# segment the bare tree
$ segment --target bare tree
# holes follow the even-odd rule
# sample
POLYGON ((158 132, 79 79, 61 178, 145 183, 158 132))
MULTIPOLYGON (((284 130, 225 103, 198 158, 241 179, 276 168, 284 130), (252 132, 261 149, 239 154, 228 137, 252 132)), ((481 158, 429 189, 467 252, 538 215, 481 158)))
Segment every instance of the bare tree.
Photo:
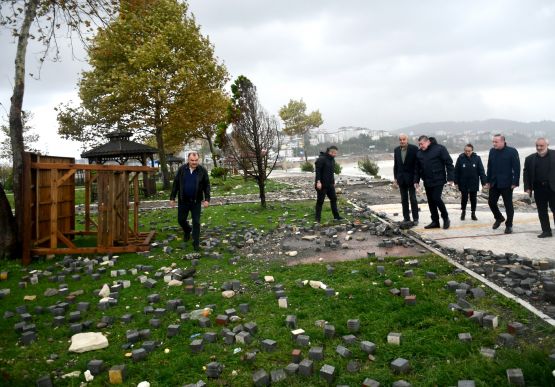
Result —
POLYGON ((258 184, 261 203, 262 207, 266 208, 265 183, 275 166, 279 155, 280 143, 279 123, 276 118, 268 114, 259 102, 255 87, 249 79, 240 75, 232 86, 232 99, 229 110, 229 121, 232 125, 233 130, 226 142, 228 152, 239 166, 249 176, 255 179, 258 184))
MULTIPOLYGON (((37 40, 43 44, 43 54, 40 60, 43 63, 51 52, 56 60, 59 55, 57 35, 61 28, 66 28, 70 37, 74 32, 83 43, 86 39, 84 35, 93 31, 98 24, 110 19, 117 11, 118 0, 11 0, 0 2, 0 25, 10 30, 16 40, 15 67, 15 76, 9 114, 10 139, 13 158, 12 162, 14 173, 13 187, 16 213, 15 221, 6 224, 16 224, 16 229, 4 229, 5 223, 0 224, 0 233, 14 233, 17 237, 16 249, 11 249, 11 254, 17 253, 17 249, 20 245, 20 230, 22 226, 22 219, 20 215, 22 193, 21 178, 23 171, 23 158, 24 148, 22 112, 25 85, 26 63, 26 55, 29 40, 37 40)), ((11 209, 5 195, 0 197, 0 217, 13 217, 11 209)), ((0 239, 0 255, 8 252, 0 239)))

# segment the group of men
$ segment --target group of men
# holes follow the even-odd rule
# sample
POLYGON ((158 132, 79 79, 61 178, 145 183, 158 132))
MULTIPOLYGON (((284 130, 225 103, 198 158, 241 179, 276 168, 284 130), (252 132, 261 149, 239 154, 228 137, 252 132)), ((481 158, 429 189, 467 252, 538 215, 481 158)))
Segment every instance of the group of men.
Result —
MULTIPOLYGON (((450 226, 449 215, 441 196, 446 183, 454 184, 455 172, 453 161, 445 147, 437 142, 434 138, 423 135, 418 138, 418 146, 409 143, 409 137, 402 133, 399 137, 399 146, 394 149, 394 183, 400 189, 404 221, 417 225, 419 221, 419 211, 416 193, 422 179, 431 216, 431 223, 425 226, 426 229, 441 228, 440 215, 443 222, 443 228, 447 230, 450 226)), ((512 199, 514 190, 520 183, 520 165, 519 154, 515 148, 508 146, 503 135, 497 133, 493 138, 493 145, 489 153, 484 187, 489 190, 488 204, 495 219, 492 228, 497 229, 505 221, 505 234, 512 233, 514 210, 512 199), (503 199, 506 215, 505 219, 498 206, 499 197, 503 199)), ((201 207, 208 208, 210 200, 210 184, 207 170, 199 164, 199 153, 190 151, 186 163, 178 169, 173 183, 170 199, 170 206, 178 205, 178 222, 183 230, 183 237, 185 241, 192 239, 194 249, 198 251, 200 243, 200 225, 201 207), (192 227, 187 221, 191 213, 192 227)), ((534 194, 542 232, 538 237, 543 238, 552 236, 548 208, 553 212, 555 220, 555 150, 548 149, 548 141, 542 137, 536 140, 536 152, 526 157, 524 167, 524 189, 530 196, 534 194)), ((334 220, 343 220, 338 211, 334 176, 335 160, 338 150, 337 146, 331 146, 321 153, 315 164, 315 187, 317 194, 315 221, 320 222, 323 203, 326 195, 329 199, 334 220)), ((472 219, 475 220, 475 194, 472 198, 472 219)), ((472 147, 469 143, 465 148, 468 157, 473 155, 472 147)), ((463 194, 463 205, 461 217, 464 221, 466 201, 463 194)), ((484 184, 483 172, 477 169, 479 177, 484 184)))
MULTIPOLYGON (((400 190, 404 221, 411 222, 410 214, 414 225, 418 224, 419 214, 416 192, 422 179, 431 216, 431 223, 425 226, 424 229, 440 228, 440 214, 443 221, 443 228, 447 230, 450 226, 449 214, 442 199, 443 188, 447 183, 454 184, 454 170, 453 161, 445 147, 437 142, 434 138, 423 135, 418 138, 418 146, 409 143, 407 134, 400 134, 399 139, 399 146, 394 149, 394 182, 400 190)), ((505 234, 511 234, 513 230, 514 209, 513 204, 513 191, 520 183, 520 161, 518 152, 515 148, 508 146, 503 135, 497 134, 493 136, 492 147, 489 152, 484 188, 489 189, 488 204, 494 218, 493 229, 497 229, 505 221, 505 234), (498 202, 501 196, 506 214, 506 219, 499 209, 498 202)), ((552 237, 552 233, 548 211, 548 207, 555 216, 555 151, 548 149, 548 141, 544 138, 538 138, 536 142, 537 152, 526 157, 523 171, 524 189, 530 196, 534 194, 542 231, 538 238, 552 237)), ((461 219, 464 221, 466 202, 463 200, 461 219)), ((475 203, 473 203, 472 219, 477 220, 475 216, 475 203)), ((473 154, 470 143, 469 154, 473 154)), ((478 178, 483 178, 478 171, 478 178)))

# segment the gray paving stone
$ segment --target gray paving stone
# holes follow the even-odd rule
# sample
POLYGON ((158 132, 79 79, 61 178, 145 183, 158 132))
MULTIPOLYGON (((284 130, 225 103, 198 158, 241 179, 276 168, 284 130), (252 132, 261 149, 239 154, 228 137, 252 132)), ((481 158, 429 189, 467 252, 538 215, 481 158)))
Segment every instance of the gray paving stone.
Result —
POLYGON ((247 331, 243 331, 236 334, 235 339, 238 344, 244 344, 248 345, 249 344, 253 341, 253 337, 247 331))
POLYGON ((299 375, 307 377, 312 376, 313 372, 313 361, 308 359, 304 359, 299 363, 299 367, 298 371, 299 375))
POLYGON ((331 384, 335 378, 335 367, 332 366, 327 364, 325 364, 321 367, 320 372, 320 377, 324 379, 328 384, 331 384))
POLYGON ((351 357, 352 354, 350 350, 344 346, 338 345, 335 352, 341 356, 347 358, 351 357))
POLYGON ((375 353, 376 347, 377 346, 373 343, 368 341, 362 341, 360 344, 360 349, 364 352, 368 354, 372 354, 375 353))
POLYGON ((349 345, 356 343, 357 339, 355 335, 349 334, 351 335, 346 335, 342 336, 342 341, 343 339, 344 344, 349 345))
POLYGON ((472 337, 470 333, 460 333, 459 332, 458 337, 461 342, 470 342, 472 341, 472 337))
POLYGON ((308 357, 312 360, 319 361, 324 359, 324 354, 323 347, 311 347, 309 351, 308 357))
POLYGON ((389 364, 392 370, 395 374, 402 374, 407 373, 410 369, 410 365, 408 360, 402 358, 398 358, 389 364))
POLYGON ((36 380, 36 386, 39 387, 53 387, 53 384, 49 375, 44 375, 36 380))
POLYGON ((95 359, 94 360, 90 360, 87 364, 87 368, 91 373, 94 377, 102 373, 104 369, 104 361, 95 359))
POLYGON ((284 369, 286 373, 290 375, 294 375, 297 374, 299 368, 299 364, 294 363, 290 363, 284 369))
POLYGON ((231 345, 235 343, 236 335, 234 332, 230 331, 226 331, 224 334, 224 343, 228 345, 231 345))
POLYGON ((284 369, 283 369, 279 368, 281 369, 272 370, 270 373, 271 378, 271 383, 278 383, 287 379, 287 374, 284 369))
POLYGON ((26 331, 28 332, 24 332, 21 336, 21 340, 22 344, 26 346, 31 344, 37 340, 37 337, 35 332, 31 331, 26 331))
POLYGON ((475 382, 472 380, 459 380, 457 384, 457 387, 475 387, 475 382))
POLYGON ((324 327, 324 337, 330 339, 335 337, 335 328, 333 325, 329 324, 325 324, 324 327))
POLYGON ((268 352, 273 352, 277 347, 277 342, 273 340, 269 339, 266 339, 261 342, 261 344, 262 350, 268 352))
POLYGON ((157 346, 155 341, 147 340, 142 343, 142 348, 144 348, 148 353, 153 352, 156 348, 157 346))
POLYGON ((198 319, 198 323, 201 328, 206 328, 211 327, 211 320, 207 317, 201 317, 198 319))
POLYGON ((220 363, 216 362, 211 362, 207 364, 206 369, 206 377, 214 379, 219 378, 223 370, 223 366, 220 363))
POLYGON ((495 358, 495 353, 496 353, 495 349, 488 348, 484 347, 481 347, 480 350, 480 354, 485 357, 491 359, 495 358))
POLYGON ((485 315, 483 318, 482 322, 482 326, 486 328, 495 329, 497 328, 499 324, 499 320, 497 316, 493 315, 485 315))
POLYGON ((297 345, 301 346, 306 347, 310 344, 310 337, 307 335, 299 335, 296 337, 296 341, 297 345))
POLYGON ((132 357, 133 361, 137 362, 138 361, 144 360, 147 358, 148 352, 143 348, 139 348, 132 351, 132 357))
POLYGON ((204 347, 204 344, 202 339, 196 339, 192 341, 189 346, 191 350, 192 353, 198 353, 202 351, 204 347))
POLYGON ((217 333, 213 332, 206 332, 203 337, 204 340, 209 343, 213 343, 217 341, 217 333))
POLYGON ((352 333, 357 333, 360 329, 360 320, 356 319, 349 319, 347 322, 347 329, 352 333))
POLYGON ((269 386, 270 384, 270 377, 266 371, 262 369, 258 369, 252 376, 253 384, 258 387, 269 386))
POLYGON ((256 323, 254 322, 249 322, 245 324, 244 325, 244 329, 254 336, 258 331, 258 327, 256 323))
POLYGON ((126 338, 127 342, 131 343, 135 343, 139 341, 140 340, 140 336, 138 331, 136 330, 128 330, 126 333, 126 338))
POLYGON ((521 386, 525 386, 525 381, 523 373, 521 369, 507 369, 506 371, 508 382, 510 385, 521 386))
POLYGON ((294 315, 287 315, 286 318, 285 322, 287 327, 291 329, 296 329, 297 327, 297 317, 294 315))
POLYGON ((516 343, 515 341, 515 337, 512 335, 508 333, 502 333, 498 335, 497 339, 497 343, 502 346, 509 347, 514 347, 516 343))
POLYGON ((349 361, 347 364, 347 371, 351 373, 356 373, 360 371, 361 365, 359 361, 357 360, 349 360, 349 361))
POLYGON ((392 387, 410 387, 412 386, 411 383, 408 382, 404 380, 397 380, 399 381, 395 381, 392 385, 392 387))
POLYGON ((377 381, 373 379, 367 378, 366 377, 362 383, 362 387, 379 387, 380 385, 381 384, 377 381))

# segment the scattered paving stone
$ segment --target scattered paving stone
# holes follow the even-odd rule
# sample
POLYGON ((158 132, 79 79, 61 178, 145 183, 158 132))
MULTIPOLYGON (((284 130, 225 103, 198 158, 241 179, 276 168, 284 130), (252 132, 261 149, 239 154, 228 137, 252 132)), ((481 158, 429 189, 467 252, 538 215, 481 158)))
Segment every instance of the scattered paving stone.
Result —
POLYGON ((223 370, 223 366, 220 363, 216 362, 210 362, 210 363, 206 365, 206 374, 208 378, 212 378, 215 379, 219 378, 223 370))
POLYGON ((336 353, 343 357, 347 358, 351 357, 352 354, 350 350, 344 346, 338 345, 336 348, 336 353))
POLYGON ((325 324, 324 327, 324 337, 330 339, 334 337, 335 337, 335 328, 334 326, 329 324, 325 324))
POLYGON ((299 363, 299 367, 298 371, 299 375, 307 377, 312 376, 313 370, 313 361, 308 359, 304 359, 299 363))
POLYGON ((410 365, 408 360, 402 358, 398 358, 389 364, 392 370, 395 374, 402 374, 407 373, 410 369, 410 365))
POLYGON ((472 380, 459 380, 457 383, 457 387, 475 387, 475 382, 472 380))
POLYGON ((397 380, 399 381, 395 381, 392 385, 392 387, 411 387, 412 385, 408 382, 404 380, 397 380))
POLYGON ((261 342, 261 346, 263 350, 267 352, 271 352, 275 350, 277 347, 277 342, 273 340, 269 339, 266 339, 261 342))
POLYGON ((480 354, 485 357, 488 358, 492 359, 495 358, 495 353, 497 352, 493 349, 484 347, 481 347, 480 350, 480 354))
POLYGON ((284 369, 286 373, 290 375, 294 375, 298 372, 299 366, 299 364, 294 363, 290 363, 284 369))
POLYGON ((470 333, 460 333, 459 332, 458 337, 461 342, 470 342, 472 341, 472 337, 470 333))
POLYGON ((517 335, 522 334, 525 329, 525 325, 519 322, 512 322, 507 325, 508 334, 509 333, 513 335, 517 335))
POLYGON ((332 383, 335 377, 335 367, 332 366, 327 364, 325 364, 321 367, 320 372, 320 377, 322 377, 328 384, 332 383))
POLYGON ((121 384, 125 381, 126 373, 126 366, 124 365, 116 365, 112 367, 111 367, 109 371, 109 380, 111 384, 121 384))
POLYGON ((248 331, 243 331, 236 334, 235 339, 237 343, 242 344, 248 345, 249 344, 253 341, 253 338, 248 331))
POLYGON ((359 331, 360 327, 360 321, 357 319, 351 319, 347 321, 347 327, 350 333, 356 333, 359 331))
POLYGON ((401 333, 391 332, 390 332, 387 337, 387 340, 388 344, 396 345, 400 345, 401 343, 401 337, 402 337, 401 333))
POLYGON ((245 324, 244 325, 244 329, 252 335, 255 335, 258 331, 258 327, 256 323, 254 322, 249 322, 245 324))
POLYGON ((310 343, 310 337, 307 335, 300 334, 296 336, 296 343, 300 346, 307 347, 310 343))
POLYGON ((345 344, 348 345, 354 344, 357 340, 356 336, 352 335, 348 335, 342 336, 342 339, 345 344))
POLYGON ((71 345, 69 349, 70 352, 82 353, 98 349, 102 349, 108 347, 108 340, 102 333, 94 332, 88 332, 84 333, 80 333, 76 334, 71 337, 71 345))
POLYGON ((36 341, 37 339, 36 333, 32 331, 26 331, 28 332, 24 332, 21 336, 21 341, 24 346, 29 345, 36 341))
POLYGON ((297 364, 301 362, 302 360, 302 353, 300 349, 293 349, 291 353, 292 358, 292 362, 297 364))
POLYGON ((486 328, 495 329, 498 327, 499 323, 498 317, 493 315, 485 315, 482 320, 482 326, 486 328))
POLYGON ((507 369, 506 371, 508 382, 511 385, 521 386, 525 386, 525 382, 523 373, 521 369, 507 369))
POLYGON ((416 305, 416 295, 408 295, 404 297, 404 299, 405 305, 412 306, 416 305))
POLYGON ((98 360, 94 359, 96 360, 90 360, 87 365, 87 368, 91 373, 94 376, 100 375, 104 368, 104 361, 102 360, 98 360))
POLYGON ((380 383, 375 380, 369 378, 365 378, 363 382, 362 383, 362 387, 379 387, 380 385, 380 383))
POLYGON ((36 386, 39 387, 53 387, 53 384, 49 375, 45 375, 36 380, 36 386))
POLYGON ((138 361, 145 360, 147 357, 148 353, 144 348, 140 348, 132 351, 132 357, 133 361, 137 362, 138 361))
POLYGON ((497 339, 497 343, 502 346, 508 347, 512 347, 515 346, 515 337, 512 335, 508 333, 502 333, 498 335, 497 339))
POLYGON ((201 339, 196 339, 192 341, 189 346, 193 354, 194 353, 198 353, 202 351, 203 349, 203 340, 201 339))
POLYGON ((364 352, 368 354, 372 354, 375 353, 376 347, 377 346, 373 343, 368 341, 362 341, 360 344, 360 349, 364 352))
POLYGON ((356 373, 360 371, 361 365, 359 361, 357 360, 349 360, 349 361, 347 364, 347 371, 351 373, 356 373))
POLYGON ((255 371, 252 378, 254 385, 258 387, 269 386, 270 384, 270 377, 266 371, 262 369, 255 371))
POLYGON ((324 358, 324 356, 323 347, 311 347, 309 351, 309 359, 317 361, 323 360, 324 358))
POLYGON ((283 369, 279 368, 281 369, 272 370, 270 373, 271 379, 271 383, 278 383, 287 379, 287 374, 284 369, 283 369))

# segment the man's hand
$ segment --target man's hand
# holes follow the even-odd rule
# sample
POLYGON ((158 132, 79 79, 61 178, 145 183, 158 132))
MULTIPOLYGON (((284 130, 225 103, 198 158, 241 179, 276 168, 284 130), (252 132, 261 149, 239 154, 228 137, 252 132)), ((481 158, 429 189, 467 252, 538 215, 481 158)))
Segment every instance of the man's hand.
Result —
POLYGON ((209 207, 209 202, 205 200, 206 201, 202 201, 202 206, 205 208, 209 207))
POLYGON ((316 188, 317 190, 321 190, 322 189, 322 185, 320 181, 319 180, 316 184, 316 188))
POLYGON ((511 190, 513 190, 518 186, 515 185, 511 185, 511 190))
POLYGON ((176 202, 175 200, 171 200, 169 201, 170 207, 174 207, 176 206, 176 202))
POLYGON ((398 187, 399 186, 397 181, 395 178, 393 182, 394 187, 398 187))

